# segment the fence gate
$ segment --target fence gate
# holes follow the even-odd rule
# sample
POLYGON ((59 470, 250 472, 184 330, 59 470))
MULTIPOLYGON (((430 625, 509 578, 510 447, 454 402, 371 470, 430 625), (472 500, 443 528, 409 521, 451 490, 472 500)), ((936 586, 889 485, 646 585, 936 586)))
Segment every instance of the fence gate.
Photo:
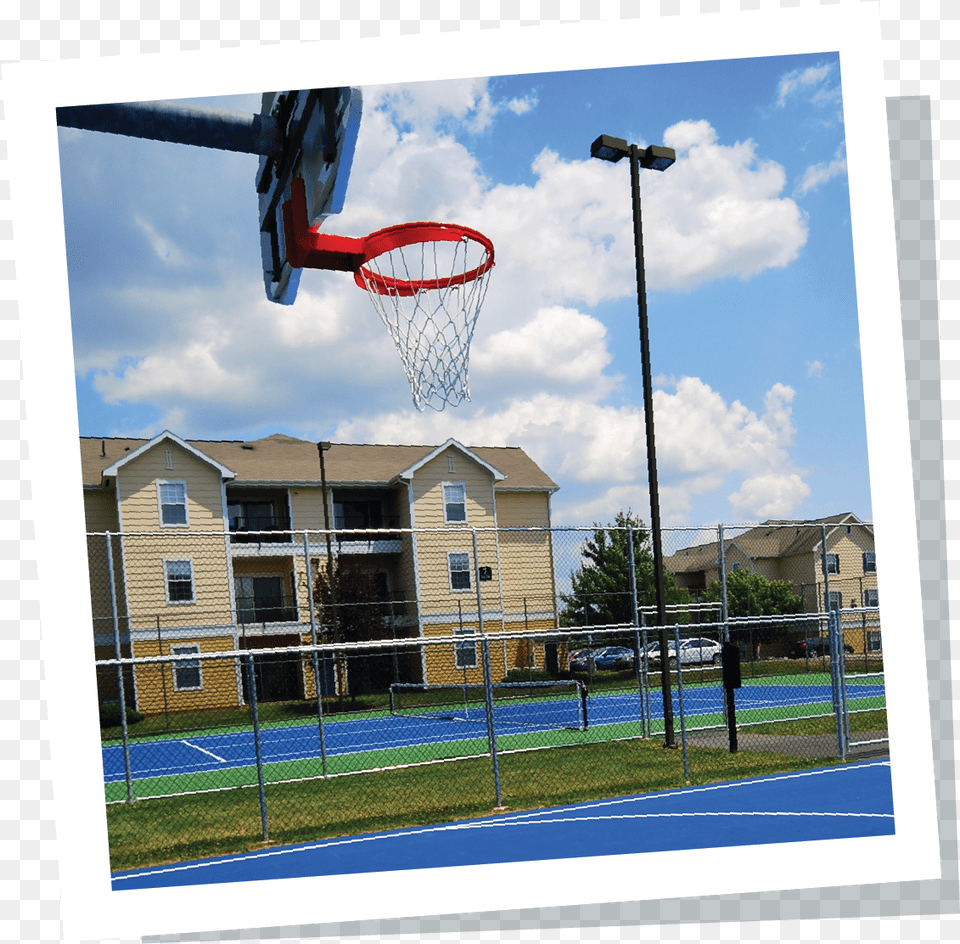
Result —
POLYGON ((854 608, 846 610, 830 609, 828 621, 828 633, 834 708, 837 720, 838 754, 845 761, 852 749, 889 743, 885 730, 880 737, 851 734, 851 714, 885 708, 886 704, 882 663, 876 664, 875 654, 883 651, 880 641, 879 614, 877 608, 854 608), (862 667, 859 659, 862 648, 862 667))

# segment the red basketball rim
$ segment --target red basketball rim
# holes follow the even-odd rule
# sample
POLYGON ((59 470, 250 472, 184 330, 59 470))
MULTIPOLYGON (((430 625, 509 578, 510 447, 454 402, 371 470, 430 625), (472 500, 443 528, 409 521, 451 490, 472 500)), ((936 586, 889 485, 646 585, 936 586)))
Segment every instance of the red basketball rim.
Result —
POLYGON ((442 289, 471 282, 487 272, 494 264, 494 248, 492 242, 479 231, 461 225, 430 222, 413 222, 387 227, 370 234, 363 240, 363 260, 355 271, 355 281, 361 287, 382 295, 411 296, 419 292, 442 289), (438 242, 456 242, 466 239, 480 244, 486 250, 486 256, 480 265, 463 273, 447 277, 419 280, 412 280, 384 276, 372 271, 367 265, 372 260, 390 251, 421 243, 438 242))

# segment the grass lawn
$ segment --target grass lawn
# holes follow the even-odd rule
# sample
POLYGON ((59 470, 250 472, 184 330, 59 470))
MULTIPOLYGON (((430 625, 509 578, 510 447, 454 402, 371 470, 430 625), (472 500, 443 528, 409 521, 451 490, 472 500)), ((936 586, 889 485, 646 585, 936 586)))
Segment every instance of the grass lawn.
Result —
MULTIPOLYGON (((180 797, 169 797, 107 806, 112 869, 120 870, 265 848, 271 845, 308 841, 483 816, 496 812, 491 760, 485 757, 417 767, 266 786, 270 843, 263 843, 257 788, 249 788, 180 797)), ((512 812, 603 798, 685 787, 681 751, 666 751, 659 741, 640 739, 500 755, 500 776, 503 806, 512 812)), ((699 784, 823 766, 823 762, 747 750, 732 756, 727 749, 690 749, 691 783, 699 784)))

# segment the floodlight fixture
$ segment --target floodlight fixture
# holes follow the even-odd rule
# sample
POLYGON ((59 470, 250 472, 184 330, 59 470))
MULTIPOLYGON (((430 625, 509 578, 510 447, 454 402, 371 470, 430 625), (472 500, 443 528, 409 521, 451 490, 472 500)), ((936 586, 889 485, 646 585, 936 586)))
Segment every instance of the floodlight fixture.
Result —
POLYGON ((630 153, 628 143, 623 139, 601 134, 591 145, 591 156, 615 163, 630 153))

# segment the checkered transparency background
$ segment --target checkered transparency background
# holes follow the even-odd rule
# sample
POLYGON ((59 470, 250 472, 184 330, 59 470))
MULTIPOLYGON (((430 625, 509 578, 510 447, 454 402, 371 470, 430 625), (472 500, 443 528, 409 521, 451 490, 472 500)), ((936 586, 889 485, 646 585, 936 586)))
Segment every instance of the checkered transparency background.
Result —
MULTIPOLYGON (((957 940, 960 936, 951 664, 949 553, 955 505, 946 498, 959 471, 942 448, 942 437, 952 441, 960 394, 958 322, 950 310, 960 292, 957 242, 960 81, 960 2, 879 2, 884 42, 886 88, 898 230, 902 302, 931 702, 939 792, 943 881, 559 908, 294 928, 233 929, 210 935, 184 933, 163 940, 295 940, 319 938, 377 940, 807 940, 957 940)), ((1 765, 4 772, 0 810, 0 873, 4 902, 0 912, 0 940, 60 941, 53 801, 49 767, 31 514, 29 451, 21 398, 14 232, 0 211, 0 388, 3 394, 0 418, 0 606, 0 692, 1 765)), ((279 42, 532 27, 560 21, 630 18, 651 0, 291 0, 216 2, 26 2, 0 5, 0 61, 131 56, 279 42)), ((818 5, 804 0, 660 0, 661 16, 740 11, 746 25, 754 9, 818 5)), ((9 198, 10 184, 0 170, 0 200, 9 198)))

